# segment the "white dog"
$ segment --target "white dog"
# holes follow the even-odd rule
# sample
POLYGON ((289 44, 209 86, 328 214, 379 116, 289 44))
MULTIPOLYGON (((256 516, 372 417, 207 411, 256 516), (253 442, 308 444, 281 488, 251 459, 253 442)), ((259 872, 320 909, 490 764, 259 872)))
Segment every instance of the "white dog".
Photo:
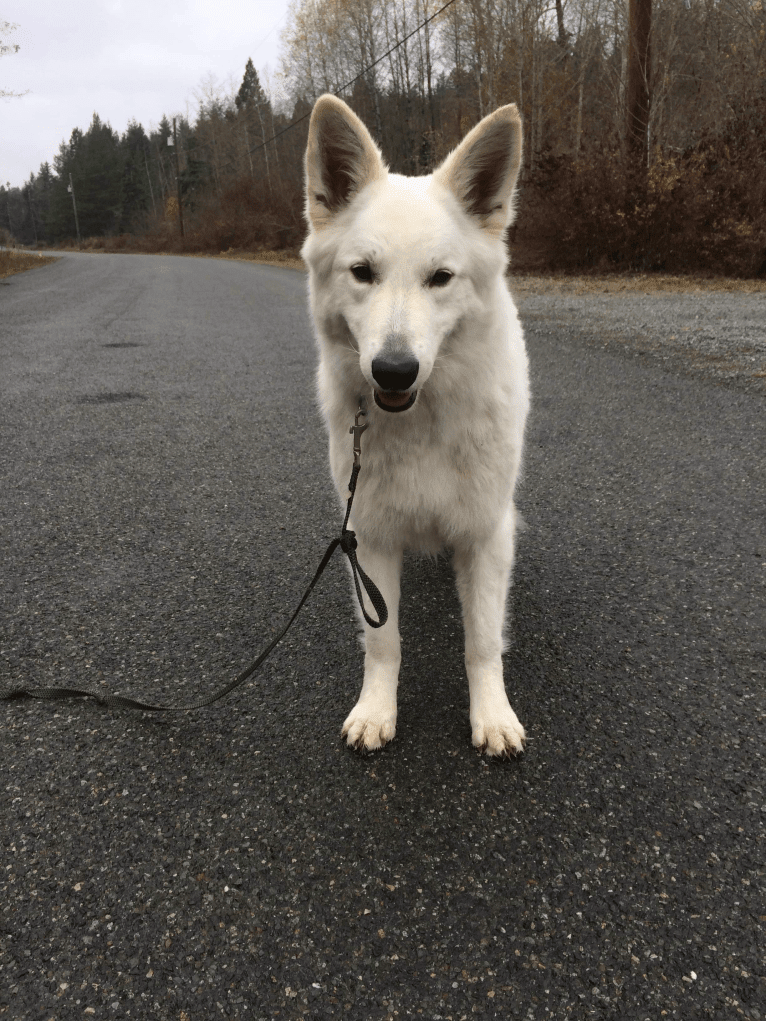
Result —
POLYGON ((516 516, 513 495, 520 464, 529 397, 528 366, 522 330, 504 280, 507 258, 502 235, 513 216, 512 199, 521 159, 521 121, 515 105, 504 106, 480 121, 432 175, 414 178, 390 174, 367 129, 346 104, 329 94, 318 98, 312 114, 306 157, 306 211, 311 230, 301 253, 310 270, 310 302, 319 346, 318 395, 328 430, 331 471, 342 501, 347 501, 352 462, 351 430, 360 395, 369 395, 368 428, 362 436, 362 466, 349 525, 357 533, 359 562, 381 591, 389 611, 388 623, 376 630, 365 624, 365 667, 361 695, 341 730, 351 746, 375 750, 395 736, 400 655, 398 616, 403 549, 432 553, 451 547, 463 616, 473 744, 492 755, 516 754, 524 748, 525 732, 507 698, 503 677, 505 605, 513 562, 516 516))

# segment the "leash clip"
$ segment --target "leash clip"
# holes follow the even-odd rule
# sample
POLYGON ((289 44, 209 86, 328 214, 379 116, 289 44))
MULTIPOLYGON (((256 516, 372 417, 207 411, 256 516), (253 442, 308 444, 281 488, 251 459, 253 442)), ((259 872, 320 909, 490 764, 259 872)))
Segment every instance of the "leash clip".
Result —
POLYGON ((365 422, 362 426, 359 423, 360 416, 367 417, 367 411, 366 400, 364 396, 359 396, 359 409, 355 416, 355 424, 350 428, 349 432, 353 434, 354 438, 353 443, 353 453, 354 457, 353 464, 354 467, 360 467, 361 463, 361 433, 368 428, 369 423, 365 422))

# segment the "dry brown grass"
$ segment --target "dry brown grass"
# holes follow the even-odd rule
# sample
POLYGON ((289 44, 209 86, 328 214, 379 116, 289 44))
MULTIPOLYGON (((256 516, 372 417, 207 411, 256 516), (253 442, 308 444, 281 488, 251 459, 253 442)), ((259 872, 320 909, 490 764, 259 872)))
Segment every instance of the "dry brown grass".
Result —
POLYGON ((638 274, 570 275, 516 274, 511 272, 510 282, 513 293, 551 293, 578 296, 601 294, 621 294, 634 293, 652 295, 660 293, 698 293, 718 291, 746 293, 766 293, 766 280, 656 274, 638 274))
POLYGON ((250 252, 239 250, 230 249, 219 253, 199 253, 201 257, 207 257, 227 259, 237 261, 245 261, 271 265, 305 271, 306 267, 297 250, 287 250, 250 252))
POLYGON ((0 254, 0 280, 56 261, 54 257, 21 250, 2 250, 0 254))
MULTIPOLYGON (((521 295, 526 293, 557 294, 580 296, 602 294, 638 294, 726 292, 739 293, 766 293, 766 280, 652 273, 598 274, 576 275, 561 273, 526 273, 510 269, 509 282, 514 293, 521 295)), ((150 253, 125 250, 120 254, 151 254, 159 256, 178 255, 195 258, 212 258, 271 265, 302 271, 307 271, 297 249, 248 251, 230 248, 224 251, 191 252, 159 251, 150 253)), ((10 252, 0 252, 0 277, 54 261, 51 257, 22 251, 10 252), (12 258, 14 268, 5 271, 4 257, 12 258)), ((86 239, 79 250, 95 254, 109 251, 108 243, 110 239, 86 239)), ((69 250, 78 250, 74 243, 69 250)))
MULTIPOLYGON (((663 292, 674 293, 698 293, 716 291, 747 293, 766 293, 766 280, 713 277, 669 275, 656 273, 638 274, 571 275, 563 274, 518 274, 511 272, 510 281, 513 290, 520 293, 558 293, 571 295, 636 293, 655 294, 663 292)), ((220 258, 274 265, 305 271, 306 267, 297 250, 249 252, 231 249, 221 253, 199 253, 199 257, 220 258)))
MULTIPOLYGON (((654 273, 638 274, 569 275, 565 274, 518 274, 511 272, 509 280, 514 291, 520 293, 555 293, 577 295, 636 293, 652 294, 663 293, 698 293, 718 291, 746 293, 766 293, 766 280, 672 275, 654 273)), ((220 258, 274 265, 305 271, 306 267, 297 250, 290 250, 250 252, 232 249, 219 253, 199 253, 199 257, 220 258)))
MULTIPOLYGON (((303 271, 307 270, 297 249, 246 251, 248 250, 231 248, 224 251, 195 251, 187 252, 161 249, 153 251, 147 251, 114 245, 115 239, 105 238, 87 238, 78 248, 76 244, 58 246, 62 250, 71 250, 85 252, 92 254, 149 254, 155 256, 181 256, 195 258, 211 258, 260 263, 303 271)), ((120 238, 128 237, 124 235, 120 238)))

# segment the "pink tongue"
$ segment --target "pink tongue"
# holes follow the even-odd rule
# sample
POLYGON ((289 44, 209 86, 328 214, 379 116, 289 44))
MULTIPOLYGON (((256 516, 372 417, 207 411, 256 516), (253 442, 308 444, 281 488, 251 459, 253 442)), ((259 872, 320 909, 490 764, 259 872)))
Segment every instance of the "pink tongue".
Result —
POLYGON ((402 406, 408 402, 410 398, 410 393, 399 394, 395 393, 379 392, 379 396, 382 402, 383 403, 389 406, 396 407, 402 406))

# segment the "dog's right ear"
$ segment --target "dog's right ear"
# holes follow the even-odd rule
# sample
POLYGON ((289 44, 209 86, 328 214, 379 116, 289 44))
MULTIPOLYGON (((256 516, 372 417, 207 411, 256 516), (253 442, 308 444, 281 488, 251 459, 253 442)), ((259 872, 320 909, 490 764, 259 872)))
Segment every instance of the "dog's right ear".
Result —
POLYGON ((305 161, 306 175, 306 216, 313 229, 320 230, 369 183, 385 176, 388 172, 380 152, 363 123, 345 103, 331 94, 324 94, 316 101, 311 116, 305 161))

